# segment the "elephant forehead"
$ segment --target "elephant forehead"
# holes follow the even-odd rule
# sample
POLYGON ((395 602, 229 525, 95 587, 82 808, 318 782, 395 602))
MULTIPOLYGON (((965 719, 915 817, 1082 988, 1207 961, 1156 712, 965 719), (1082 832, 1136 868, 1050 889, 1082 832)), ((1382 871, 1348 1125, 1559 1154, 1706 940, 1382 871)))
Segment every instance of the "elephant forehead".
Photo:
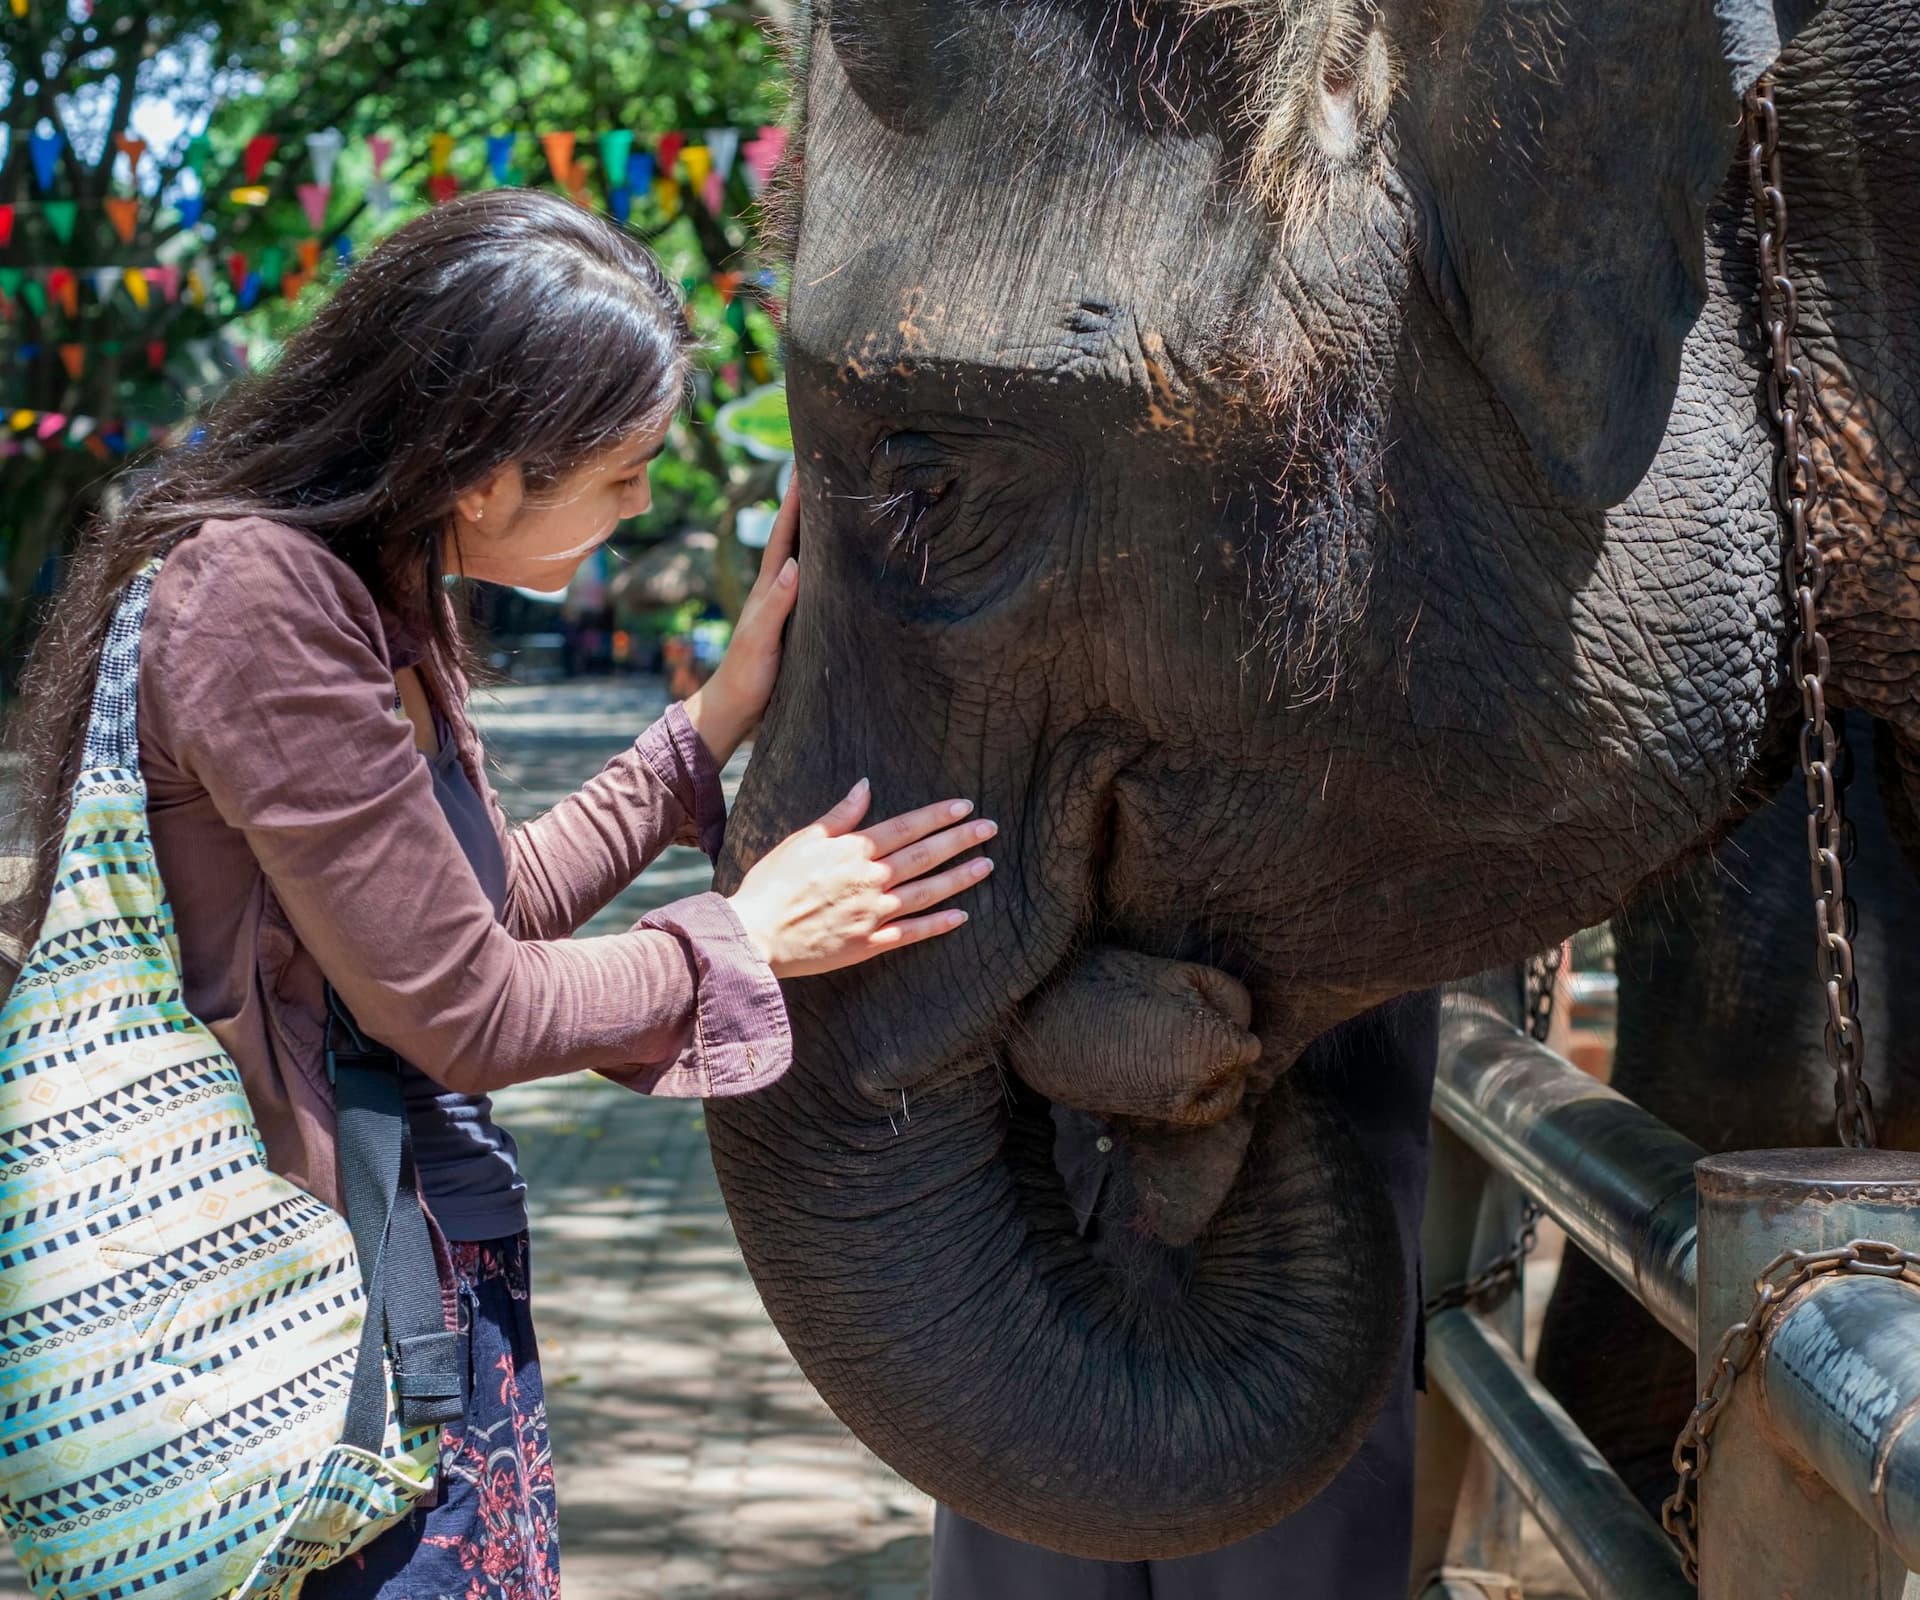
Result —
POLYGON ((789 330, 796 349, 854 382, 957 366, 1000 376, 1120 382, 1152 400, 1175 371, 1204 369, 1207 349, 1230 320, 1234 290, 1262 269, 1265 251, 1258 224, 1237 218, 1221 201, 1221 145, 1209 135, 1144 137, 1096 124, 1076 143, 1024 149, 1019 125, 972 113, 952 115, 921 132, 886 127, 852 91, 831 55, 821 58, 813 76, 803 204, 789 330))

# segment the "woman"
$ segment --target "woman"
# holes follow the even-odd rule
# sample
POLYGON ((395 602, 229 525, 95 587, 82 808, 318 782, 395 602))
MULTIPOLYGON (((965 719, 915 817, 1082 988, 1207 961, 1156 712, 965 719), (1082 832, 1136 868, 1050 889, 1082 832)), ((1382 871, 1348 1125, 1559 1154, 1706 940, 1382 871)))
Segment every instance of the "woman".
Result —
POLYGON ((798 595, 794 506, 782 517, 723 668, 576 795, 511 833, 487 782, 466 701, 463 651, 442 586, 452 576, 556 590, 623 519, 648 509, 648 471, 687 383, 691 334, 666 280, 641 244, 569 202, 531 191, 491 191, 442 207, 393 235, 360 266, 272 368, 218 404, 195 441, 140 473, 79 555, 30 670, 25 720, 39 880, 11 919, 28 930, 42 911, 110 611, 132 575, 164 555, 142 636, 137 722, 155 853, 176 917, 188 1004, 238 1062, 274 1168, 337 1207, 333 1103, 323 1064, 327 985, 333 986, 366 1031, 404 1058, 410 1127, 424 1196, 445 1241, 444 1299, 471 1344, 471 1403, 444 1440, 442 1498, 303 1589, 307 1600, 377 1596, 527 1600, 559 1594, 551 1467, 527 1288, 526 1202, 512 1139, 490 1116, 493 1089, 587 1069, 643 1092, 691 1096, 745 1094, 785 1072, 791 1052, 778 978, 830 970, 952 930, 965 914, 943 904, 990 869, 956 860, 994 832, 954 800, 863 829, 864 782, 818 824, 769 851, 729 900, 710 893, 659 910, 622 935, 568 940, 671 841, 718 849, 725 815, 717 773, 760 718, 778 671, 782 627, 798 595))

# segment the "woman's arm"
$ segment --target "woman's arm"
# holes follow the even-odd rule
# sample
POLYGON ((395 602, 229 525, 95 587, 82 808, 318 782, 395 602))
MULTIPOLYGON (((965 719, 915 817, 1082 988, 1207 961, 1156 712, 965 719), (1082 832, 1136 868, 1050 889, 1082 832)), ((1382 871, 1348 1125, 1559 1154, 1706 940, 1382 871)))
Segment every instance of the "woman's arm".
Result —
POLYGON ((583 941, 521 942, 499 924, 444 818, 406 724, 391 715, 393 689, 377 612, 354 576, 312 539, 280 528, 261 538, 188 543, 171 559, 189 566, 167 629, 149 632, 143 686, 165 758, 204 786, 226 820, 242 832, 300 938, 368 1031, 448 1087, 473 1093, 587 1068, 657 1092, 707 1096, 741 1092, 777 1078, 791 1060, 784 1009, 775 980, 725 900, 708 894, 656 913, 631 932, 583 941))

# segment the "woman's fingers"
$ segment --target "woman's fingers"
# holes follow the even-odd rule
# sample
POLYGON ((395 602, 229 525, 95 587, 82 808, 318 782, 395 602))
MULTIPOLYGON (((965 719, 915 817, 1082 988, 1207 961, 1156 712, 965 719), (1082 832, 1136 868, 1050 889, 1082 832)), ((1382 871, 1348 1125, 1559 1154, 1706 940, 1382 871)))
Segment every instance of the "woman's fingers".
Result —
POLYGON ((992 862, 983 859, 976 859, 931 877, 919 878, 892 891, 890 897, 898 909, 891 914, 890 921, 922 912, 983 881, 993 870, 992 862))
POLYGON ((974 808, 972 801, 952 800, 924 807, 875 824, 863 831, 876 859, 885 859, 970 815, 974 808))
POLYGON ((919 878, 926 873, 972 848, 985 843, 997 834, 997 824, 983 820, 949 828, 899 850, 882 861, 888 872, 886 884, 891 887, 919 878))
POLYGON ((953 932, 968 920, 967 912, 952 909, 925 916, 890 923, 876 930, 866 938, 864 952, 857 958, 862 960, 953 932))
POLYGON ((840 837, 851 833, 865 815, 871 800, 871 793, 869 781, 863 778, 853 788, 846 797, 821 818, 816 825, 827 837, 840 837))

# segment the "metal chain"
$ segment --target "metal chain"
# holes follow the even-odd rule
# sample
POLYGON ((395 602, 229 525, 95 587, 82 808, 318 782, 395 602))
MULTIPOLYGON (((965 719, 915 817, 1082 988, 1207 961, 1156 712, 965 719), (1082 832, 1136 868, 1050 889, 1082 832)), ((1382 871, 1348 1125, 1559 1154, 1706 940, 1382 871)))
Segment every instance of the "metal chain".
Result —
POLYGON ((1755 1279, 1755 1300, 1746 1318, 1728 1328, 1714 1351, 1710 1378, 1675 1446, 1672 1462, 1678 1479, 1675 1491, 1662 1506, 1662 1524, 1679 1545, 1687 1580, 1697 1585, 1699 1578, 1697 1541, 1700 1529, 1697 1484, 1710 1463, 1712 1434, 1740 1376, 1748 1369, 1772 1324, 1794 1292, 1818 1277, 1846 1274, 1899 1278, 1920 1289, 1920 1255, 1883 1241, 1861 1239, 1839 1247, 1815 1251, 1788 1250, 1773 1260, 1755 1279))
POLYGON ((1799 306, 1788 255, 1788 221, 1778 144, 1778 121, 1771 78, 1763 76, 1744 100, 1748 177, 1756 224, 1761 318, 1769 356, 1767 407, 1781 444, 1773 492, 1791 533, 1785 558, 1787 587, 1795 611, 1791 660, 1803 712, 1798 751, 1809 806, 1808 843, 1816 932, 1816 956, 1828 1014, 1824 1045, 1834 1075, 1835 1127, 1841 1143, 1859 1149, 1876 1144, 1873 1102, 1863 1074, 1865 1055, 1852 941, 1856 923, 1844 876, 1853 853, 1852 830, 1844 815, 1845 746, 1826 709, 1825 681, 1830 671, 1829 646, 1820 629, 1818 609, 1827 584, 1827 571, 1810 523, 1824 496, 1811 460, 1810 443, 1821 427, 1810 371, 1793 360, 1799 306))
POLYGON ((1565 948, 1564 944, 1528 958, 1525 964, 1525 1027, 1535 1041, 1545 1044, 1551 1031, 1558 977, 1564 962, 1565 948))
POLYGON ((1470 1305, 1493 1304, 1519 1285, 1522 1264, 1536 1246, 1538 1224, 1545 1213, 1530 1197, 1523 1200, 1521 1225, 1509 1249, 1491 1261, 1472 1277, 1438 1291, 1425 1302, 1422 1312, 1428 1317, 1470 1305))

